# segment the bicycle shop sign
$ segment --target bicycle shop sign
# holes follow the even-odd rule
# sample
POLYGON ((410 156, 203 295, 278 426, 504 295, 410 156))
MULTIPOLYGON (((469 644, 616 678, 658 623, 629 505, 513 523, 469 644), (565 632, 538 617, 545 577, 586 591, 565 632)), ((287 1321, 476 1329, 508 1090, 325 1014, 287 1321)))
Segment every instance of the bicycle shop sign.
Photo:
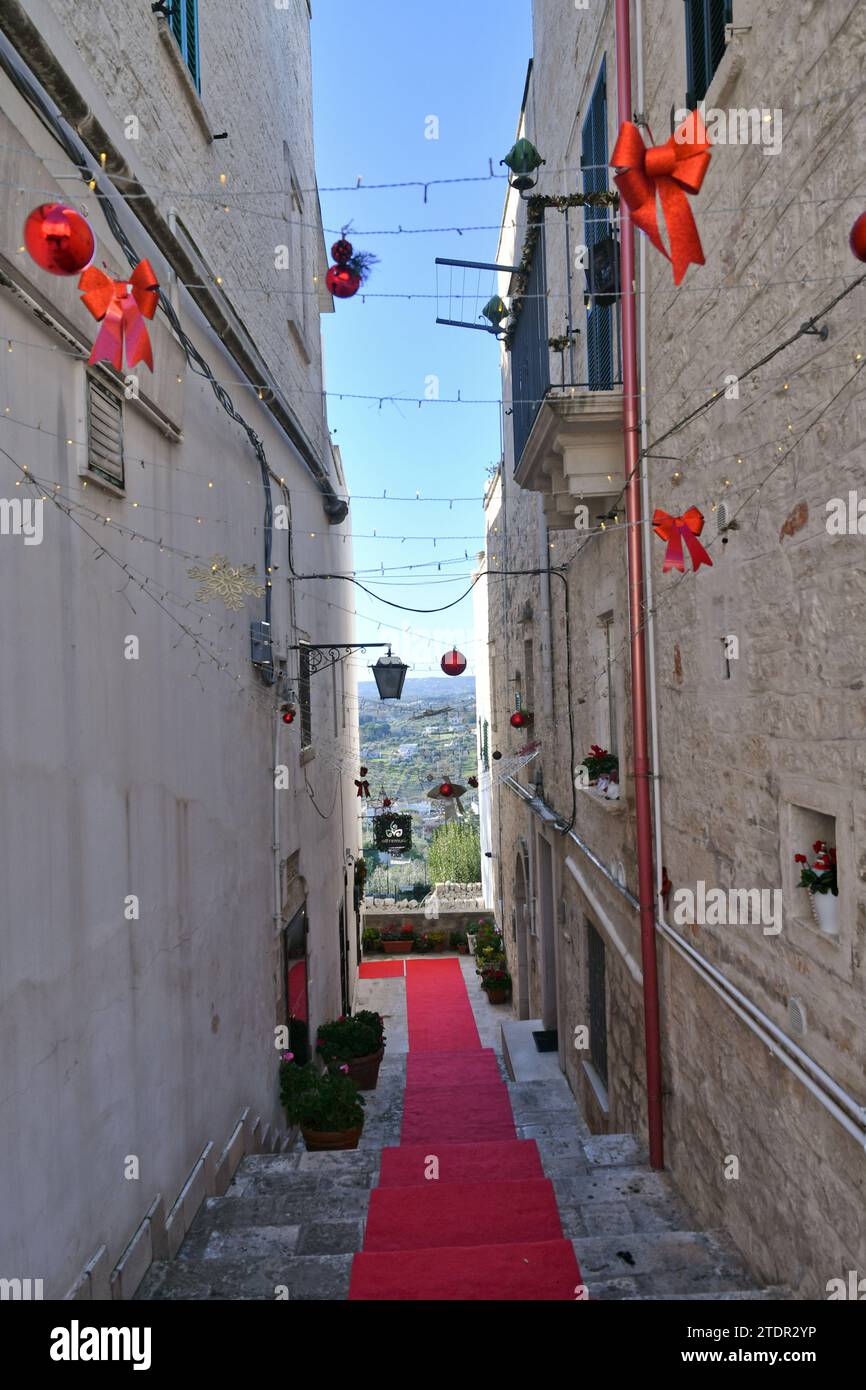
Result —
POLYGON ((374 842, 377 849, 386 852, 395 852, 411 850, 412 838, 412 817, 408 814, 387 814, 374 817, 374 842))

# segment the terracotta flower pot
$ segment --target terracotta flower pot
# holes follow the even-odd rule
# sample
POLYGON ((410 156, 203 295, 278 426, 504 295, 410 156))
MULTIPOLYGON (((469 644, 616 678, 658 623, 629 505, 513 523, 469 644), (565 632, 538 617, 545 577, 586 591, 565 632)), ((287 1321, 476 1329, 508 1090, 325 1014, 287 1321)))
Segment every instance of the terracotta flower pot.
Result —
POLYGON ((363 1128, 363 1124, 349 1130, 334 1132, 317 1131, 300 1127, 307 1151, 314 1152, 357 1149, 363 1128))
POLYGON ((499 989, 486 989, 488 1000, 491 1004, 501 1004, 507 1001, 508 995, 508 990, 504 988, 499 989))
POLYGON ((409 941, 383 941, 383 947, 384 953, 388 955, 405 955, 413 952, 415 942, 411 940, 409 941))
POLYGON ((468 944, 464 943, 457 945, 456 949, 459 954, 464 955, 469 955, 469 949, 468 944))
POLYGON ((384 1043, 377 1052, 353 1059, 348 1061, 348 1075, 360 1091, 370 1091, 376 1088, 380 1065, 384 1055, 384 1043))

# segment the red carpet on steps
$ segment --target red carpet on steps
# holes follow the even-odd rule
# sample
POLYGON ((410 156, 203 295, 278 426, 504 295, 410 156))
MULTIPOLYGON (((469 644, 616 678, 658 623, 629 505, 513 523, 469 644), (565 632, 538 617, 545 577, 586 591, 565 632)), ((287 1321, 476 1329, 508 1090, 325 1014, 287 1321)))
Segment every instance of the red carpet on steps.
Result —
POLYGON ((405 974, 405 966, 402 960, 386 962, 368 962, 362 963, 359 969, 359 978, 369 979, 401 977, 405 974))
POLYGON ((504 1301, 575 1300, 581 1277, 571 1244, 563 1236, 552 1184, 545 1178, 536 1142, 517 1139, 509 1097, 493 1050, 482 1048, 458 959, 407 962, 406 980, 409 1050, 400 1147, 382 1150, 379 1187, 372 1190, 363 1251, 354 1258, 349 1299, 366 1301, 471 1300, 504 1301))

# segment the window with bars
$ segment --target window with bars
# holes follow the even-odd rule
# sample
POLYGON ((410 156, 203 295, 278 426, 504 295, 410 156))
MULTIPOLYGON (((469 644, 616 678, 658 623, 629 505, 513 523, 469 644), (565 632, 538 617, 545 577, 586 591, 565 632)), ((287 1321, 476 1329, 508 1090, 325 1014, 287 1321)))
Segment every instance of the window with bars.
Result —
MULTIPOLYGON (((584 194, 607 191, 609 175, 608 158, 606 64, 603 60, 581 133, 581 167, 584 194)), ((613 388, 615 372, 614 355, 613 306, 591 301, 587 309, 586 341, 587 361, 587 380, 590 390, 609 390, 613 388)), ((584 207, 584 237, 587 248, 593 247, 610 236, 609 211, 603 207, 584 207)))
POLYGON ((687 75, 687 86, 686 104, 689 109, 695 109, 706 94, 726 48, 725 26, 733 22, 733 0, 685 0, 687 75))
POLYGON ((201 88, 200 71, 198 11, 198 0, 172 0, 169 12, 169 23, 196 88, 199 92, 201 88))
POLYGON ((590 1062, 607 1090, 608 1077, 605 944, 600 934, 592 924, 587 921, 587 970, 590 1035, 590 1062))
POLYGON ((310 650, 302 644, 299 651, 298 700, 300 717, 301 751, 311 748, 312 742, 311 678, 310 650))
POLYGON ((119 488, 124 488, 123 417, 123 402, 119 393, 93 375, 87 374, 87 464, 88 470, 119 488))

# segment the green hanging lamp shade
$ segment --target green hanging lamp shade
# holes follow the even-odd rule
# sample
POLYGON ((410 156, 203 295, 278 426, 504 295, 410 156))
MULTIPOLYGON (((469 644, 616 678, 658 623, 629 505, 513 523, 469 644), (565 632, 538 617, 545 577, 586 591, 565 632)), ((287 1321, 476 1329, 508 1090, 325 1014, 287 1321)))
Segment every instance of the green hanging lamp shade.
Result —
POLYGON ((491 325, 496 331, 500 328, 503 321, 509 314, 509 310, 500 296, 494 295, 482 309, 481 314, 491 325))
POLYGON ((507 165, 512 172, 511 185, 521 193, 536 185, 537 179, 532 175, 545 161, 534 146, 528 139, 521 138, 514 146, 508 154, 500 163, 507 165))

